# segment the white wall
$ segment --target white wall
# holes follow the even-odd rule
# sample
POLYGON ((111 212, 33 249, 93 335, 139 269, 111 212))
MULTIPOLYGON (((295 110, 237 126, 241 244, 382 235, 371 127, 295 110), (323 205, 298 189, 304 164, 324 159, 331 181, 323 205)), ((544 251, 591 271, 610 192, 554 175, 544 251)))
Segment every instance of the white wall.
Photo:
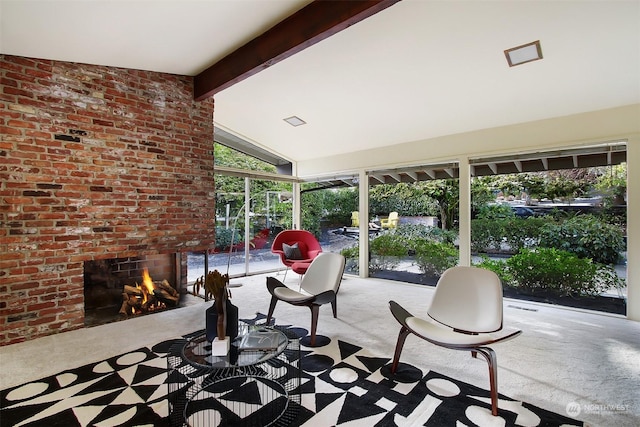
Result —
POLYGON ((630 138, 634 135, 640 134, 640 103, 628 106, 502 127, 482 130, 399 144, 393 146, 362 151, 306 161, 297 162, 297 176, 304 178, 341 173, 356 172, 360 169, 373 170, 403 166, 431 164, 451 161, 455 161, 460 157, 468 157, 472 158, 551 150, 559 148, 576 147, 587 144, 630 138))
POLYGON ((341 173, 352 173, 405 166, 424 165, 455 161, 465 164, 468 159, 495 156, 548 151, 564 148, 571 148, 611 141, 627 141, 628 193, 628 299, 627 318, 640 321, 640 265, 636 265, 640 259, 640 103, 627 106, 497 128, 488 129, 419 141, 404 143, 380 149, 374 149, 296 163, 298 176, 302 178, 310 178, 341 173))

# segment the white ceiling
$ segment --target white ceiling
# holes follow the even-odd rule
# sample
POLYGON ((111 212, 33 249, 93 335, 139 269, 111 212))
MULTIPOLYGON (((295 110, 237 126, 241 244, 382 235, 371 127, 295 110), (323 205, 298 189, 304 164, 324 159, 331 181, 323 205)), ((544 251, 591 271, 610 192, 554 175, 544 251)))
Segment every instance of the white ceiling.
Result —
POLYGON ((307 4, 307 0, 15 0, 0 0, 0 52, 14 55, 155 71, 184 75, 195 75, 307 4))
MULTIPOLYGON (((620 1, 453 1, 405 0, 215 95, 215 124, 291 160, 305 160, 475 130, 640 103, 640 0, 620 1), (511 68, 507 65, 503 50, 540 39, 545 59, 511 68), (295 114, 308 123, 295 128, 281 120, 295 114)), ((0 0, 0 53, 194 75, 308 3, 304 0, 278 0, 68 1, 0 0)))

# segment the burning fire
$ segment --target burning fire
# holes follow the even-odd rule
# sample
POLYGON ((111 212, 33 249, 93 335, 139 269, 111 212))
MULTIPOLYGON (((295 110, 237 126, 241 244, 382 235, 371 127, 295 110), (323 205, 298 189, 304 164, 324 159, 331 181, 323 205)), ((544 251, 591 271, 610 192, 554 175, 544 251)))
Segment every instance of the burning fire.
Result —
POLYGON ((143 285, 148 289, 146 290, 150 293, 154 293, 153 292, 156 288, 148 272, 148 270, 145 266, 143 274, 143 285))
POLYGON ((154 282, 149 274, 148 269, 144 267, 142 285, 136 283, 135 286, 125 285, 123 295, 123 304, 119 312, 124 315, 135 315, 165 309, 167 308, 167 301, 172 306, 177 306, 179 299, 179 293, 171 286, 167 280, 154 282))
POLYGON ((136 287, 142 291, 142 304, 146 304, 148 300, 148 295, 153 295, 156 288, 150 275, 147 268, 145 266, 143 273, 143 279, 142 286, 136 283, 136 287))

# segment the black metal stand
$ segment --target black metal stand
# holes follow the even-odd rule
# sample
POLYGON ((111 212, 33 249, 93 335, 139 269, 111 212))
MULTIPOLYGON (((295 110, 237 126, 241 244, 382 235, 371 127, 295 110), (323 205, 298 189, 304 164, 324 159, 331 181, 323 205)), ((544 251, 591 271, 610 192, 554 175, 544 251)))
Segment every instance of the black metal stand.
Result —
POLYGON ((168 396, 170 425, 195 427, 206 426, 287 426, 297 417, 301 405, 300 386, 300 343, 295 335, 276 327, 287 336, 287 342, 276 351, 244 352, 238 353, 239 336, 233 343, 228 358, 210 357, 210 348, 203 333, 188 340, 183 340, 173 345, 167 358, 168 368, 168 396))

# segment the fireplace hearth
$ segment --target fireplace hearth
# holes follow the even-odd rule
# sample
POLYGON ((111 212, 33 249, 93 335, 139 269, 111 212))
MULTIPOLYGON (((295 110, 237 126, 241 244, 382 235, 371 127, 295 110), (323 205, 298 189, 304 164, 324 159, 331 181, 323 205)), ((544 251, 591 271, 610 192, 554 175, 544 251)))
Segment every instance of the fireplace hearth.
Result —
POLYGON ((85 326, 93 326, 127 319, 135 316, 144 315, 179 307, 182 293, 182 281, 179 257, 175 254, 162 254, 135 257, 103 259, 84 262, 84 290, 85 326))

